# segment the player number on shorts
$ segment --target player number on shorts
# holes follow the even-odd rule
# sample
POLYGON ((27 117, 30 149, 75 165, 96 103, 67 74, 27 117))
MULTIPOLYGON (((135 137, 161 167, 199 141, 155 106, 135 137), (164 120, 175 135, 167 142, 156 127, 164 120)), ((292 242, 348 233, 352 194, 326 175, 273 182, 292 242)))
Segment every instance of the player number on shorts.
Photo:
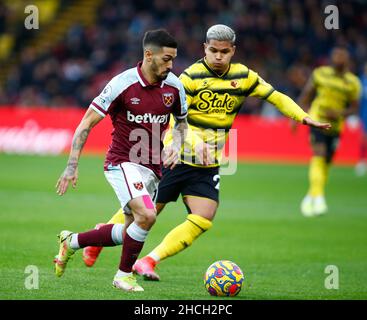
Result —
POLYGON ((219 179, 220 181, 220 175, 216 175, 213 177, 213 181, 218 183, 216 184, 215 189, 219 190, 220 184, 219 179))

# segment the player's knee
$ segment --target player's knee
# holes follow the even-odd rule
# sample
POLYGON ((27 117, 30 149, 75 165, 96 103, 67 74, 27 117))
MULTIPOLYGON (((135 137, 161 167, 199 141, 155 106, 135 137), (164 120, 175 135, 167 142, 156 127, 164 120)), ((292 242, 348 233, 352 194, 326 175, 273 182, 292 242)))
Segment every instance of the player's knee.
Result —
POLYGON ((156 220, 156 212, 153 210, 145 210, 141 212, 135 217, 135 219, 139 226, 141 226, 143 229, 148 230, 153 226, 156 220))
POLYGON ((153 211, 147 211, 146 216, 145 214, 145 219, 146 223, 150 225, 151 226, 155 223, 156 219, 156 212, 152 210, 153 211))

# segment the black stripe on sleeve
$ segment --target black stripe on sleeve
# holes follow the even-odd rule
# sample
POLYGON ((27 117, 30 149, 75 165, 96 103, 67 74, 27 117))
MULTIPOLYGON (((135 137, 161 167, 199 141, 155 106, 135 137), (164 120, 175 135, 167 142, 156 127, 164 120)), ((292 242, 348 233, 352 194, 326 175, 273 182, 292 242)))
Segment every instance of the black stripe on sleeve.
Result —
POLYGON ((183 74, 191 79, 192 78, 186 71, 183 71, 182 75, 183 74))
POLYGON ((261 98, 264 100, 268 99, 269 97, 275 90, 273 87, 264 97, 261 98))
POLYGON ((185 94, 191 97, 193 97, 197 94, 196 93, 190 90, 186 87, 184 85, 185 93, 185 94))
POLYGON ((257 79, 253 85, 251 85, 251 86, 247 91, 245 95, 248 96, 251 94, 258 85, 259 84, 259 80, 257 79))

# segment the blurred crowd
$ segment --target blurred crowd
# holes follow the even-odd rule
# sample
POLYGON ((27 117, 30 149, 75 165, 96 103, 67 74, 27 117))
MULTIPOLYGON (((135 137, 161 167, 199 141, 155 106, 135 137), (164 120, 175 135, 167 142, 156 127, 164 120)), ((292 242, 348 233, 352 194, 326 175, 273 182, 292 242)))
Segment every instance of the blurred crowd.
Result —
MULTIPOLYGON (((256 71, 276 88, 296 98, 313 68, 319 65, 327 63, 330 50, 334 44, 347 44, 353 57, 351 68, 356 73, 360 73, 363 63, 367 58, 367 8, 363 1, 332 1, 339 9, 339 30, 327 30, 324 25, 325 17, 324 8, 331 2, 315 0, 218 0, 214 1, 208 0, 104 0, 100 6, 96 23, 89 27, 84 27, 80 24, 74 24, 68 31, 64 39, 58 43, 48 52, 39 56, 31 49, 21 51, 20 63, 11 71, 0 93, 0 104, 63 106, 77 106, 85 108, 111 77, 135 65, 142 56, 141 39, 147 29, 163 27, 175 36, 179 43, 178 54, 174 64, 174 72, 178 74, 191 64, 202 57, 206 30, 213 24, 222 23, 231 26, 237 33, 236 55, 234 60, 245 64, 256 71)), ((263 103, 255 99, 248 99, 241 111, 247 113, 260 113, 264 111, 263 103)), ((0 30, 5 27, 0 13, 0 30)))

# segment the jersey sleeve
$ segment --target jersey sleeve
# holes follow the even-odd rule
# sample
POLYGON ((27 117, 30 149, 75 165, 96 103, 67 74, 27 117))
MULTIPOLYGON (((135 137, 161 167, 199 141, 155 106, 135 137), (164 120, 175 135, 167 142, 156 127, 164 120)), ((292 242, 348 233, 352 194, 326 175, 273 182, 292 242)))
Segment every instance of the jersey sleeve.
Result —
POLYGON ((185 91, 186 97, 186 102, 189 107, 192 103, 195 95, 195 89, 194 82, 191 78, 189 74, 187 72, 183 72, 180 76, 179 78, 182 84, 185 91))
POLYGON ((176 103, 175 107, 173 110, 173 116, 177 119, 181 120, 187 117, 187 111, 188 107, 187 106, 185 90, 183 84, 177 78, 177 86, 179 93, 179 99, 178 103, 176 103))
POLYGON ((272 86, 260 77, 257 73, 252 70, 249 70, 248 79, 249 86, 248 87, 245 92, 246 92, 246 96, 250 96, 259 98, 263 99, 267 99, 275 90, 272 86))
POLYGON ((113 103, 120 94, 122 90, 121 91, 121 86, 118 85, 119 80, 119 76, 116 76, 106 85, 102 91, 98 96, 94 98, 90 105, 90 109, 91 108, 99 114, 104 117, 110 112, 113 106, 113 103))
POLYGON ((309 115, 289 97, 286 95, 280 92, 275 90, 267 99, 267 101, 271 103, 284 115, 301 123, 301 121, 302 123, 304 118, 309 117, 309 115))

